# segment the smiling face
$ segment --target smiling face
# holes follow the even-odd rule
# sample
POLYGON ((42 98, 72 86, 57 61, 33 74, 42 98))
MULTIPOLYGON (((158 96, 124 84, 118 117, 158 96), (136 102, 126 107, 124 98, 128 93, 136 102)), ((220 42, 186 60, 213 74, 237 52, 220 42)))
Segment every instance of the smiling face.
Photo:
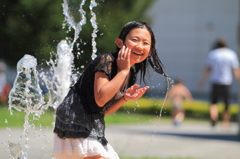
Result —
POLYGON ((143 61, 149 56, 151 49, 151 36, 149 32, 146 28, 135 28, 130 31, 126 37, 125 42, 124 40, 124 45, 130 49, 131 49, 130 62, 132 67, 135 63, 139 63, 143 61))

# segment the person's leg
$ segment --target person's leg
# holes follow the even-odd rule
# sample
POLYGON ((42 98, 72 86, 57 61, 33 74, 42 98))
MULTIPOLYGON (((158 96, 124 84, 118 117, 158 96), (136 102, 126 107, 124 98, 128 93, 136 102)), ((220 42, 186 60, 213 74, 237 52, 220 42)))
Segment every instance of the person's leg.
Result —
POLYGON ((210 109, 210 116, 211 120, 216 122, 218 119, 218 109, 217 104, 211 104, 210 109))
POLYGON ((177 110, 173 108, 171 111, 171 115, 173 120, 175 119, 177 112, 177 110))
POLYGON ((86 157, 83 159, 106 159, 104 157, 100 155, 95 155, 97 156, 86 157))
POLYGON ((182 121, 184 118, 184 114, 182 110, 178 110, 177 114, 176 114, 175 118, 178 122, 182 122, 182 121))
POLYGON ((228 86, 224 86, 223 91, 223 98, 225 106, 225 109, 223 115, 223 121, 222 125, 224 129, 228 129, 229 126, 230 114, 228 110, 229 106, 230 93, 229 90, 230 87, 227 85, 228 86))
POLYGON ((210 111, 209 110, 211 122, 212 126, 215 126, 218 119, 218 108, 217 103, 219 96, 219 86, 220 85, 214 84, 212 86, 211 96, 211 100, 210 111))
POLYGON ((229 126, 230 114, 228 111, 225 111, 223 114, 223 121, 222 125, 224 129, 228 129, 229 126))
POLYGON ((176 126, 178 126, 182 121, 184 117, 184 113, 183 115, 180 105, 174 105, 172 110, 172 114, 173 124, 176 126))
POLYGON ((173 124, 176 126, 179 124, 176 118, 177 116, 177 110, 175 109, 173 110, 172 111, 172 116, 173 124))

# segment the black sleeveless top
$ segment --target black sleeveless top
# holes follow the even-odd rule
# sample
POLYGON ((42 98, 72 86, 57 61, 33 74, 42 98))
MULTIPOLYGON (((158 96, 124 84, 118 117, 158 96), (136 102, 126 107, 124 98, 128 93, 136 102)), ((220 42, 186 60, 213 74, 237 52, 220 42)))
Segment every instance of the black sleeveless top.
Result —
MULTIPOLYGON (((107 141, 105 137, 105 130, 104 113, 113 105, 120 99, 115 96, 111 99, 102 107, 100 107, 96 104, 94 96, 94 76, 97 71, 103 72, 107 75, 110 80, 114 78, 118 70, 116 61, 118 54, 116 51, 115 53, 111 53, 103 54, 99 55, 95 60, 91 62, 81 75, 75 85, 71 88, 61 104, 58 107, 56 111, 56 118, 54 131, 61 139, 68 138, 85 138, 89 137, 98 140, 102 145, 106 145, 107 141)), ((136 81, 136 74, 133 68, 130 69, 130 75, 127 88, 133 85, 136 81)))

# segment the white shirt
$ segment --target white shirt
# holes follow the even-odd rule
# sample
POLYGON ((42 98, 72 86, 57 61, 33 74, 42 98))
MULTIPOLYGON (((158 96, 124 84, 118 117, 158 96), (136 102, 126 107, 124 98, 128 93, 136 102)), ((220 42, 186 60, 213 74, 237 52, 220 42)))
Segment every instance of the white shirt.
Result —
POLYGON ((210 52, 208 58, 206 65, 207 66, 211 68, 211 74, 210 79, 212 83, 219 84, 229 85, 232 83, 233 77, 232 73, 232 69, 235 69, 239 67, 239 62, 236 54, 234 51, 227 48, 218 48, 220 49, 216 49, 210 52))

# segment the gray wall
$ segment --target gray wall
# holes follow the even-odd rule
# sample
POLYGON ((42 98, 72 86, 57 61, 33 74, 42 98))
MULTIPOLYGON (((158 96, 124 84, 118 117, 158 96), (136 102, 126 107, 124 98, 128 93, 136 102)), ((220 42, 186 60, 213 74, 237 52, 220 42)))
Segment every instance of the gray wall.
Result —
MULTIPOLYGON (((207 56, 215 39, 219 37, 225 37, 227 40, 230 48, 237 52, 237 34, 239 1, 237 0, 156 0, 155 2, 148 12, 148 14, 153 20, 151 25, 156 37, 158 53, 165 66, 168 75, 172 78, 181 77, 185 82, 190 91, 197 95, 198 94, 206 94, 209 89, 209 84, 207 82, 205 87, 201 89, 198 88, 198 84, 203 68, 207 56)), ((151 90, 163 88, 166 86, 160 76, 155 76, 152 81, 153 86, 151 90)), ((237 89, 233 86, 232 92, 236 93, 237 89)))

